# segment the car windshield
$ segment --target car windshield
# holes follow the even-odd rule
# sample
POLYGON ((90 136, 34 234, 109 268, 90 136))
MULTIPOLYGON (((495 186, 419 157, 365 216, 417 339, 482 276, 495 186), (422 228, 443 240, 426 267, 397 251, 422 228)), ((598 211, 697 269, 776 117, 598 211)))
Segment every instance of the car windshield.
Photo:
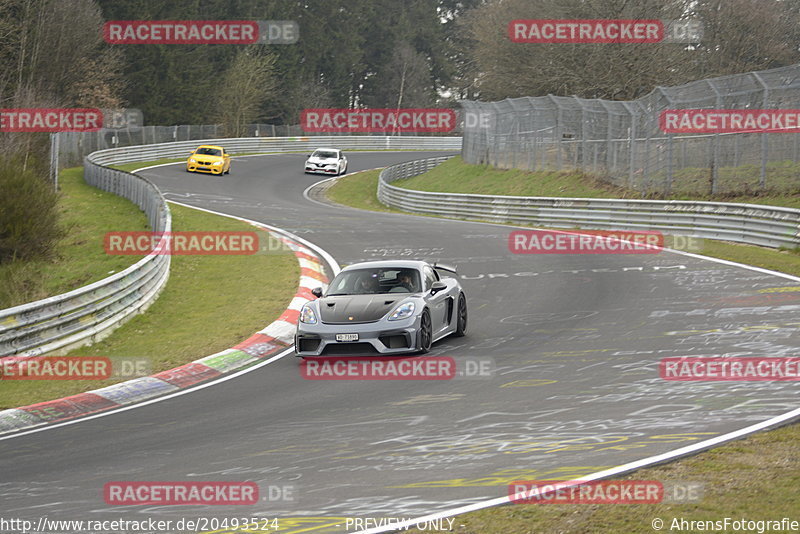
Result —
POLYGON ((333 159, 337 158, 337 153, 333 151, 328 151, 316 150, 312 155, 312 157, 315 157, 323 159, 333 159))
POLYGON ((395 293, 416 293, 421 291, 420 275, 416 269, 390 268, 375 269, 357 269, 344 271, 337 275, 330 285, 327 296, 372 294, 395 293))
POLYGON ((221 156, 222 154, 221 150, 219 149, 207 147, 201 147, 197 149, 196 154, 200 155, 221 156))

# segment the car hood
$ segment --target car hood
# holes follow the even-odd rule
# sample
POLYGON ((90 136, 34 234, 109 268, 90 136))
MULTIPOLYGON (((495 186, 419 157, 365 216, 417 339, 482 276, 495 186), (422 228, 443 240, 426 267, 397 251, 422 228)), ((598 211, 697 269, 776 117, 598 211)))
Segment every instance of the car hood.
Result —
POLYGON ((322 164, 336 164, 338 160, 335 158, 325 158, 311 157, 307 159, 307 163, 322 164))
POLYGON ((390 294, 383 294, 371 295, 362 295, 331 296, 318 299, 321 323, 332 324, 350 324, 372 322, 377 321, 390 312, 404 300, 406 296, 397 296, 390 294))
POLYGON ((200 155, 194 154, 190 156, 190 158, 199 159, 205 161, 209 161, 213 162, 218 161, 222 161, 224 157, 220 156, 206 155, 200 155))

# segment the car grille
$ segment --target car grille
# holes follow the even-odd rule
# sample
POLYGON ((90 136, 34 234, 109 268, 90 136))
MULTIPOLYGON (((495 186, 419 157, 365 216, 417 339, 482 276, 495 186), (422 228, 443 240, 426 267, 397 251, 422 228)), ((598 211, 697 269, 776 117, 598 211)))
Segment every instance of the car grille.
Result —
POLYGON ((379 353, 372 344, 363 342, 358 343, 339 343, 326 345, 322 352, 323 355, 351 355, 355 356, 366 355, 374 355, 379 353))

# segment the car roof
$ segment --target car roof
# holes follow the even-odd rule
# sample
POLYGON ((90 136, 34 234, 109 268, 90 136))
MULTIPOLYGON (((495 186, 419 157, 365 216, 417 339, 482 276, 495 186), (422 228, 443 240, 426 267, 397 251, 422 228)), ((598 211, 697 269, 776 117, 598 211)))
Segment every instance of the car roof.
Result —
POLYGON ((341 270, 346 271, 358 269, 375 268, 380 268, 387 269, 391 268, 406 269, 411 268, 421 270, 424 265, 430 265, 426 262, 417 260, 383 260, 377 261, 362 262, 350 265, 341 270))
POLYGON ((341 150, 339 149, 331 148, 319 147, 321 148, 317 148, 313 151, 321 151, 319 150, 330 151, 338 152, 341 150))
POLYGON ((212 145, 201 145, 197 147, 198 149, 201 148, 210 148, 219 149, 223 149, 223 147, 222 146, 212 145))

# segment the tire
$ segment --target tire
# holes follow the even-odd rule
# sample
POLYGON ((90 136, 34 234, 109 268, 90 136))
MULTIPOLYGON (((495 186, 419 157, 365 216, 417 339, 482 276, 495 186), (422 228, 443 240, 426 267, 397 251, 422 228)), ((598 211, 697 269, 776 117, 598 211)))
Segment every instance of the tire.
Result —
POLYGON ((418 342, 417 346, 419 354, 424 354, 430 351, 432 343, 432 324, 429 311, 425 309, 422 314, 418 336, 418 342))
POLYGON ((456 313, 457 313, 456 331, 452 334, 456 337, 462 337, 466 335, 468 320, 467 304, 465 295, 462 292, 459 296, 456 313))

